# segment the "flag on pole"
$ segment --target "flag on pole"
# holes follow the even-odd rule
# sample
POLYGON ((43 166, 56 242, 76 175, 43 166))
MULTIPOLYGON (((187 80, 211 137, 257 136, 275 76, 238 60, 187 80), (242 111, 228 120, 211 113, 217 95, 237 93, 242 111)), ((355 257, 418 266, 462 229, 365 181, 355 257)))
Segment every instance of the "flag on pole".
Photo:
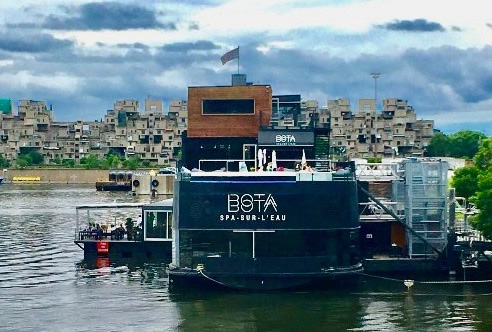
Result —
POLYGON ((226 53, 221 57, 221 61, 223 65, 230 61, 231 60, 240 58, 239 57, 239 47, 236 48, 226 53))

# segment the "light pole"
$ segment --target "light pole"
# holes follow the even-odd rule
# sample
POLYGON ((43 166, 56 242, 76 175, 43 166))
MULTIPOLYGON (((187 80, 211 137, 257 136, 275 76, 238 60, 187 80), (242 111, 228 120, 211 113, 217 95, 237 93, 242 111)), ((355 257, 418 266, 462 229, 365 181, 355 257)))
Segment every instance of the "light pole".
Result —
POLYGON ((376 160, 378 155, 377 146, 378 135, 377 128, 377 123, 378 119, 377 112, 377 79, 380 77, 381 73, 374 72, 370 74, 373 79, 374 79, 375 107, 375 118, 374 122, 375 134, 375 145, 374 143, 375 150, 375 154, 376 160))

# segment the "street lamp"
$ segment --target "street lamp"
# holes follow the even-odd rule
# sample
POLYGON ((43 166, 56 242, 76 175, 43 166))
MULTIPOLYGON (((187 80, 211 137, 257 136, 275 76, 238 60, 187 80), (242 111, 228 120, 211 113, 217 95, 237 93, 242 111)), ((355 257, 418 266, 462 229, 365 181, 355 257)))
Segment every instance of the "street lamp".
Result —
POLYGON ((370 74, 374 80, 375 97, 375 107, 377 111, 377 79, 380 77, 381 73, 378 73, 374 72, 370 74))
POLYGON ((375 151, 375 155, 376 159, 378 155, 377 144, 378 138, 377 123, 378 119, 377 112, 377 79, 380 77, 381 73, 374 72, 370 74, 371 76, 374 80, 375 100, 375 118, 374 122, 375 134, 375 145, 374 143, 375 151))

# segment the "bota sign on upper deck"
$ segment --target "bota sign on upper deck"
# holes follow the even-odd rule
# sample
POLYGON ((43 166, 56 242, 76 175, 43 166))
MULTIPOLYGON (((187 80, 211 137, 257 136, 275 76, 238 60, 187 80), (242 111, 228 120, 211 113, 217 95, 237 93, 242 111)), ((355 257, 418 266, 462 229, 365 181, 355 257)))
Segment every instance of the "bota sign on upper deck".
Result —
POLYGON ((306 130, 281 130, 261 129, 258 135, 258 144, 262 146, 310 146, 314 145, 314 132, 306 130))
POLYGON ((278 206, 272 194, 265 194, 227 194, 227 214, 221 214, 219 218, 222 221, 286 221, 286 214, 278 214, 278 206))
POLYGON ((275 138, 275 143, 278 145, 295 145, 296 141, 295 136, 293 135, 287 134, 281 135, 283 134, 277 134, 275 138))

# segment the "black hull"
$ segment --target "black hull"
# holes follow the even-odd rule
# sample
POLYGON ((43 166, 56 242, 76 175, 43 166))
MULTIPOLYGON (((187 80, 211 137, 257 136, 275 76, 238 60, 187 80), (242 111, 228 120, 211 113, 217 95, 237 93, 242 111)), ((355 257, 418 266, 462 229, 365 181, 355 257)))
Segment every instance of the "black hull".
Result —
POLYGON ((131 183, 123 183, 125 184, 119 183, 97 182, 96 182, 96 190, 99 191, 131 191, 132 187, 131 183))
POLYGON ((105 256, 112 258, 131 258, 145 261, 151 259, 166 259, 170 260, 171 256, 171 249, 172 241, 167 241, 159 242, 149 241, 145 242, 141 241, 114 241, 109 243, 109 252, 106 254, 102 254, 98 253, 96 241, 78 241, 76 242, 84 251, 84 258, 89 259, 96 257, 105 256))
POLYGON ((169 285, 173 288, 199 288, 204 289, 225 288, 243 290, 259 290, 263 291, 299 288, 325 288, 336 287, 342 283, 351 283, 357 281, 363 271, 361 264, 341 269, 335 269, 330 271, 307 273, 268 273, 246 274, 237 273, 233 274, 229 273, 212 273, 205 271, 200 272, 182 269, 169 268, 169 285))

